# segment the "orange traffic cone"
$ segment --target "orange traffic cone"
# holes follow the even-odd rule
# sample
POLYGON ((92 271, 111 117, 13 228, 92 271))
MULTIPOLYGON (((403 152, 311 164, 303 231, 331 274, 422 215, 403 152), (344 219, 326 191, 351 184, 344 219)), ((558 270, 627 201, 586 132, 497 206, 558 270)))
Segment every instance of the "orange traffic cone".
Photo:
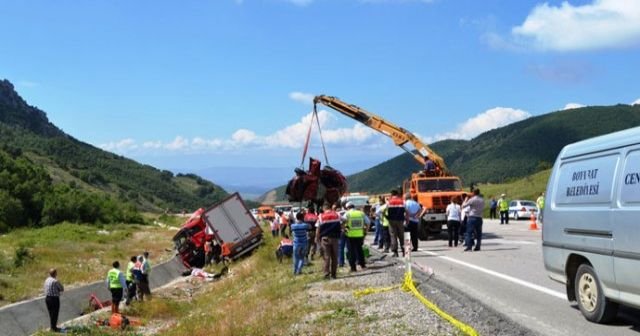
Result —
POLYGON ((532 212, 530 218, 531 219, 529 229, 532 230, 538 230, 538 228, 536 220, 536 214, 532 212))

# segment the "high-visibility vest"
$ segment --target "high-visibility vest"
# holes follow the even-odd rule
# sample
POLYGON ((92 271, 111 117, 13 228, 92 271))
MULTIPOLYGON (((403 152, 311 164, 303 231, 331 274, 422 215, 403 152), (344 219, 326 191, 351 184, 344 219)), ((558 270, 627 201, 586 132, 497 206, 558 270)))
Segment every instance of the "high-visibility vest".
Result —
POLYGON ((381 215, 379 219, 383 227, 389 227, 390 223, 385 214, 386 214, 386 210, 388 205, 386 203, 380 206, 384 209, 381 210, 381 215))
POLYGON ((115 289, 122 288, 122 285, 119 280, 119 274, 122 272, 116 268, 112 268, 108 273, 109 287, 111 289, 115 289))
POLYGON ((133 279, 133 273, 132 273, 134 266, 135 268, 135 263, 129 261, 127 267, 125 275, 127 281, 131 282, 133 279))
POLYGON ((538 207, 540 210, 544 209, 545 201, 545 200, 544 196, 539 196, 536 202, 538 207))
POLYGON ((346 213, 348 214, 348 219, 346 225, 347 231, 345 235, 350 238, 360 238, 365 236, 364 229, 365 219, 365 215, 363 211, 357 210, 350 210, 346 213))
POLYGON ((229 244, 230 243, 223 243, 221 247, 221 255, 224 256, 229 256, 231 254, 231 250, 229 244))
POLYGON ((498 202, 498 206, 500 211, 508 211, 509 207, 508 203, 505 199, 501 198, 498 202))

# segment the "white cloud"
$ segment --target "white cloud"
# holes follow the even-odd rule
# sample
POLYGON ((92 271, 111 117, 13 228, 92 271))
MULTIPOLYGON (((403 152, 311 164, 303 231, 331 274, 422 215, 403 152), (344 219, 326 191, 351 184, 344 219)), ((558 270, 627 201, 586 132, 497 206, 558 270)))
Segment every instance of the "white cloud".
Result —
POLYGON ((309 105, 313 104, 314 95, 310 93, 299 92, 295 91, 297 92, 293 92, 289 93, 289 98, 294 101, 309 105))
POLYGON ((638 99, 631 103, 631 105, 640 105, 640 98, 638 98, 638 99))
POLYGON ((505 126, 509 124, 529 118, 531 114, 523 110, 504 107, 495 107, 477 115, 458 125, 454 131, 438 134, 436 136, 423 138, 427 142, 432 142, 447 139, 471 139, 480 134, 493 129, 505 126))
POLYGON ((521 25, 513 28, 511 32, 515 42, 541 50, 565 51, 586 50, 621 47, 626 47, 640 44, 640 0, 594 0, 588 4, 575 6, 565 1, 559 6, 550 5, 546 2, 535 7, 521 25))
MULTIPOLYGON (((132 138, 100 145, 102 149, 120 153, 131 153, 135 150, 147 152, 156 152, 164 150, 195 153, 209 151, 226 151, 247 148, 264 148, 269 149, 274 148, 295 149, 300 148, 304 145, 313 113, 308 113, 297 122, 267 135, 260 135, 251 130, 245 129, 238 129, 227 139, 214 138, 209 140, 198 136, 191 139, 179 135, 172 142, 152 141, 145 141, 139 147, 132 138)), ((325 110, 320 110, 317 115, 321 126, 323 139, 327 145, 372 145, 376 132, 361 124, 355 123, 352 127, 332 128, 331 124, 336 120, 335 116, 325 110)), ((316 121, 314 121, 312 136, 312 143, 319 143, 319 135, 316 121)))
POLYGON ((568 103, 564 106, 563 110, 575 109, 577 108, 586 107, 586 105, 578 103, 568 103))
POLYGON ((114 141, 102 144, 97 146, 104 150, 115 152, 125 152, 130 150, 137 149, 138 147, 135 140, 131 138, 128 138, 117 141, 114 141))
POLYGON ((189 141, 189 140, 181 136, 178 136, 171 142, 163 145, 163 148, 174 151, 184 149, 188 147, 190 142, 189 141))

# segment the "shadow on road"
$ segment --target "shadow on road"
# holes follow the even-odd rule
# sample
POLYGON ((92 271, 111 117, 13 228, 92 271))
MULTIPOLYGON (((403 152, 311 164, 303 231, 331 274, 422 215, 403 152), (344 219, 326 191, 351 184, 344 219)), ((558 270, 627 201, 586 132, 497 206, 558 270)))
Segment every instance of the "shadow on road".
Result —
MULTIPOLYGON (((640 333, 640 309, 637 309, 630 307, 620 305, 619 309, 618 314, 616 319, 607 325, 619 327, 629 327, 629 331, 630 330, 640 333)), ((574 303, 570 305, 574 309, 579 311, 578 305, 574 303)))

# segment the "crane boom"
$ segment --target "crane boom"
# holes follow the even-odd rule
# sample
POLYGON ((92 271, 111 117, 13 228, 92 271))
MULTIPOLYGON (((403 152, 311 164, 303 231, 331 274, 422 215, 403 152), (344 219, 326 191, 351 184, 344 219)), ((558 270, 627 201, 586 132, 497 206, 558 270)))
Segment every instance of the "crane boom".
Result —
POLYGON ((349 104, 335 97, 323 95, 319 95, 314 98, 314 108, 319 103, 335 110, 353 119, 358 121, 375 130, 391 138, 395 144, 412 155, 421 165, 425 164, 424 156, 428 156, 443 172, 447 171, 445 163, 443 159, 425 144, 415 135, 409 131, 386 120, 355 105, 349 104), (404 146, 409 142, 419 153, 413 153, 404 146))

